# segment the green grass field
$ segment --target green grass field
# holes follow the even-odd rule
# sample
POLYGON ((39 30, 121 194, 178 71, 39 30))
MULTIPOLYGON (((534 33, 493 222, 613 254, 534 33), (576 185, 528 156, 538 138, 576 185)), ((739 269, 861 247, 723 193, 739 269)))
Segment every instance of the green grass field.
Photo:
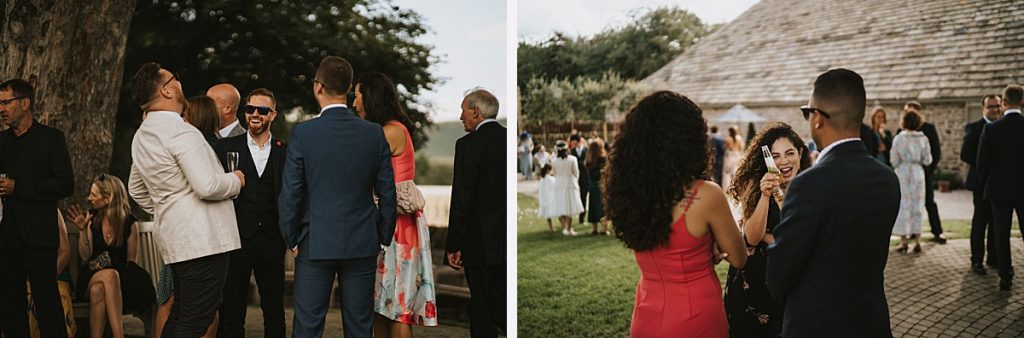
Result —
MULTIPOLYGON (((518 332, 521 337, 622 337, 628 335, 636 285, 640 275, 631 251, 623 247, 622 243, 612 236, 590 236, 590 227, 576 227, 581 236, 565 237, 559 232, 549 232, 546 222, 536 217, 537 200, 525 194, 518 194, 518 332)), ((942 222, 947 238, 969 238, 969 221, 953 220, 942 222)), ((724 281, 728 266, 725 261, 716 266, 720 281, 724 281)), ((924 238, 931 238, 926 226, 924 238)), ((559 227, 557 220, 553 220, 555 227, 559 227)))

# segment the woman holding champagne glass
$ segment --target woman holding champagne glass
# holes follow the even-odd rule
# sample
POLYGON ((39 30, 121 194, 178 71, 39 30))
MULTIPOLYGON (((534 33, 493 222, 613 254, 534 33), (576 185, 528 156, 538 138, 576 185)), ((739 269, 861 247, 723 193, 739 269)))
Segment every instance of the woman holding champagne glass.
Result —
POLYGON ((775 241, 771 231, 780 221, 780 202, 785 193, 788 183, 800 172, 811 166, 810 152, 802 140, 789 125, 782 123, 769 123, 756 135, 741 162, 728 193, 735 200, 741 203, 742 211, 742 231, 746 242, 748 259, 746 266, 740 269, 731 267, 728 273, 724 300, 732 337, 746 337, 779 336, 782 331, 782 306, 771 297, 765 283, 766 254, 767 246, 775 241), (762 147, 768 147, 771 157, 767 159, 762 154, 762 147), (774 163, 776 173, 770 172, 768 162, 774 163))

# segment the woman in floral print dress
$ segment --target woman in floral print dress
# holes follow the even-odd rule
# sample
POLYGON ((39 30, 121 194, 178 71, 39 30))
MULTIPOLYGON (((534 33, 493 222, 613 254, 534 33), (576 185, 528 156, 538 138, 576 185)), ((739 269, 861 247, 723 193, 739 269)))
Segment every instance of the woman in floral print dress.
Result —
MULTIPOLYGON (((422 209, 411 213, 398 215, 393 240, 379 255, 374 298, 374 309, 376 313, 374 324, 374 337, 412 337, 412 325, 437 326, 436 300, 429 234, 422 209)), ((401 107, 394 84, 386 75, 374 72, 366 75, 356 84, 353 108, 361 118, 381 125, 392 152, 391 162, 396 184, 415 179, 415 163, 414 148, 410 131, 415 127, 401 107)))
POLYGON ((811 163, 808 148, 790 126, 782 123, 773 123, 765 126, 752 141, 736 173, 736 177, 728 191, 731 197, 742 204, 743 212, 742 228, 748 251, 747 264, 741 269, 729 268, 724 299, 731 337, 775 337, 781 335, 783 306, 772 298, 765 282, 767 245, 774 242, 772 231, 780 221, 780 206, 770 193, 777 188, 786 189, 787 185, 799 172, 810 167, 811 163), (761 146, 768 146, 782 177, 768 173, 761 150, 761 146))

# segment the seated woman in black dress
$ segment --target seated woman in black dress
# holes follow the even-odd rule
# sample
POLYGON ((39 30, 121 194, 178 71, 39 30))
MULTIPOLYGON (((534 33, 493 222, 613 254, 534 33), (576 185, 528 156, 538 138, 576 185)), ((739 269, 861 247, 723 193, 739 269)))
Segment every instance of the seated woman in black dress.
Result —
POLYGON ((76 204, 70 208, 69 215, 80 232, 78 249, 80 257, 87 257, 85 265, 80 268, 78 290, 79 299, 88 299, 90 303, 90 337, 102 337, 106 324, 110 325, 113 338, 124 337, 121 316, 124 307, 133 312, 146 312, 152 303, 152 283, 148 275, 136 264, 139 236, 135 217, 131 214, 124 185, 117 177, 102 174, 94 180, 87 198, 92 208, 87 214, 76 204))
POLYGON ((751 142, 737 170, 728 194, 741 205, 743 214, 741 225, 748 250, 747 264, 743 269, 729 268, 724 299, 730 330, 730 337, 774 337, 782 334, 783 307, 771 297, 765 283, 766 251, 767 245, 775 242, 771 231, 780 222, 780 208, 770 192, 779 187, 785 192, 788 183, 800 172, 811 166, 810 152, 802 140, 789 125, 782 123, 770 123, 764 127, 751 142), (761 149, 765 145, 769 147, 772 156, 782 176, 769 174, 761 149))

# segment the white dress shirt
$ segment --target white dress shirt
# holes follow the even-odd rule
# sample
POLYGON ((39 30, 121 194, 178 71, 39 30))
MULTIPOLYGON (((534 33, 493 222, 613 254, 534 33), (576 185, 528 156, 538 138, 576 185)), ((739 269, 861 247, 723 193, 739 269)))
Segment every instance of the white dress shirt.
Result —
POLYGON ((1009 109, 1004 112, 1004 116, 1005 116, 1012 113, 1021 114, 1022 114, 1021 109, 1009 109))
POLYGON ((261 147, 256 143, 251 134, 247 132, 247 144, 259 176, 261 177, 264 171, 270 155, 271 149, 270 145, 273 138, 269 135, 266 143, 261 147))
POLYGON ((218 133, 221 138, 225 138, 229 136, 230 132, 237 126, 239 125, 239 121, 236 119, 235 121, 224 128, 220 129, 218 133))

